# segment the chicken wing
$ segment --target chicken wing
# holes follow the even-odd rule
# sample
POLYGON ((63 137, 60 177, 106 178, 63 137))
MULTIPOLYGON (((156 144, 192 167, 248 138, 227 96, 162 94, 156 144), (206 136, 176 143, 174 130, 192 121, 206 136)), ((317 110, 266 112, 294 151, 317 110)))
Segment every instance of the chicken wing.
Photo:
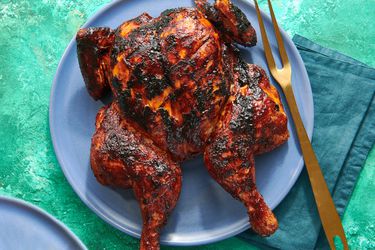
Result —
POLYGON ((255 29, 251 25, 246 16, 240 9, 229 0, 216 0, 214 5, 209 4, 207 0, 195 0, 198 10, 205 14, 210 21, 219 29, 228 42, 235 42, 245 46, 253 46, 256 44, 257 40, 255 29))
POLYGON ((81 71, 89 94, 96 100, 101 98, 109 88, 112 77, 110 69, 110 57, 115 37, 114 32, 109 28, 88 28, 86 29, 80 29, 76 36, 78 58, 81 71))

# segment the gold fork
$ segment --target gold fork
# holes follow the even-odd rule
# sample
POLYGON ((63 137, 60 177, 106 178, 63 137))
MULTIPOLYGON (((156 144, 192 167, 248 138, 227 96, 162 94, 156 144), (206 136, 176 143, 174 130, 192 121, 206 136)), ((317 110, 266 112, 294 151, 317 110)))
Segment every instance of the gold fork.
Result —
POLYGON ((272 5, 270 0, 268 0, 268 3, 274 28, 282 63, 282 68, 277 68, 272 53, 258 4, 256 0, 254 0, 262 38, 266 59, 272 75, 281 87, 286 98, 295 126, 301 149, 317 206, 323 227, 331 249, 335 249, 334 237, 338 236, 341 240, 345 249, 349 249, 340 218, 335 208, 335 206, 324 178, 321 171, 318 161, 312 147, 301 119, 295 99, 291 83, 291 67, 278 26, 273 10, 272 5))

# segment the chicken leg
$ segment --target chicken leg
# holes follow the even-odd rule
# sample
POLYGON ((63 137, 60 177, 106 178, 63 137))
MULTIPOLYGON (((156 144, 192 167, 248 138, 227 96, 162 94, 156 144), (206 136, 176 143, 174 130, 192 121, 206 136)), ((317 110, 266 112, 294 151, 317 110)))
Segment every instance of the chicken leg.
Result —
MULTIPOLYGON (((221 118, 217 124, 213 134, 204 151, 204 160, 207 168, 212 177, 227 191, 235 198, 243 202, 247 209, 252 229, 260 235, 267 236, 273 233, 278 227, 277 220, 259 192, 257 191, 255 177, 254 155, 259 153, 268 151, 281 144, 288 138, 287 119, 285 114, 276 89, 270 85, 264 71, 257 66, 247 64, 240 59, 235 64, 233 77, 234 83, 231 88, 231 94, 221 114, 221 118)), ((231 58, 237 60, 235 56, 231 58)))
POLYGON ((90 95, 96 100, 102 98, 109 88, 112 87, 111 83, 113 78, 111 68, 111 58, 113 50, 118 48, 114 46, 116 35, 126 38, 132 31, 145 24, 153 18, 146 13, 144 13, 133 19, 124 22, 115 30, 105 27, 99 27, 81 28, 76 35, 77 49, 77 55, 80 67, 84 80, 85 84, 90 95))
POLYGON ((91 154, 91 166, 98 181, 102 184, 122 188, 132 188, 140 205, 143 221, 143 226, 141 238, 141 245, 140 249, 147 250, 159 249, 159 238, 161 229, 166 223, 168 215, 171 213, 177 202, 181 188, 181 171, 179 165, 172 161, 169 155, 154 145, 152 141, 136 124, 123 118, 121 115, 118 103, 115 101, 109 106, 102 108, 97 115, 96 124, 96 131, 92 139, 91 154))

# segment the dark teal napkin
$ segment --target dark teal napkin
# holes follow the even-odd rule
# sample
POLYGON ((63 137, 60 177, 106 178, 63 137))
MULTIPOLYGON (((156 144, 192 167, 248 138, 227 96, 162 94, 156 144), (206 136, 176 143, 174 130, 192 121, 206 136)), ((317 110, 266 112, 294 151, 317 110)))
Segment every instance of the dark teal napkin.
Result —
MULTIPOLYGON (((375 141, 375 70, 360 62, 330 49, 322 47, 303 37, 296 35, 293 39, 304 61, 311 83, 314 101, 315 120, 312 144, 339 213, 342 216, 365 160, 375 141)), ((329 249, 327 244, 313 196, 306 170, 303 170, 300 177, 285 199, 274 211, 279 221, 279 230, 269 238, 263 238, 255 235, 250 229, 238 236, 265 249, 329 249)))

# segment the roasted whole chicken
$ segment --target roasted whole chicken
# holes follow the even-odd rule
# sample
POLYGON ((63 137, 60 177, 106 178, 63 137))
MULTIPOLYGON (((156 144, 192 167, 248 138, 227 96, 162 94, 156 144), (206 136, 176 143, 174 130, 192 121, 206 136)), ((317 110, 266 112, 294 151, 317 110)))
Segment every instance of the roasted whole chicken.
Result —
POLYGON ((287 118, 277 91, 269 82, 264 70, 258 66, 246 63, 233 43, 249 46, 256 45, 256 33, 243 12, 227 0, 217 0, 213 6, 204 0, 195 0, 197 8, 182 8, 167 10, 155 19, 145 13, 120 25, 117 29, 103 28, 90 28, 80 29, 76 36, 79 64, 89 94, 96 100, 101 98, 110 90, 113 94, 113 102, 99 110, 96 120, 96 130, 92 140, 90 160, 93 172, 100 183, 109 186, 133 189, 142 211, 143 225, 140 249, 159 249, 160 232, 177 202, 181 188, 182 177, 180 163, 184 160, 203 153, 205 165, 213 178, 235 198, 243 202, 247 209, 251 226, 254 231, 263 236, 271 235, 278 227, 277 220, 257 190, 255 180, 254 156, 271 150, 288 140, 287 118))

